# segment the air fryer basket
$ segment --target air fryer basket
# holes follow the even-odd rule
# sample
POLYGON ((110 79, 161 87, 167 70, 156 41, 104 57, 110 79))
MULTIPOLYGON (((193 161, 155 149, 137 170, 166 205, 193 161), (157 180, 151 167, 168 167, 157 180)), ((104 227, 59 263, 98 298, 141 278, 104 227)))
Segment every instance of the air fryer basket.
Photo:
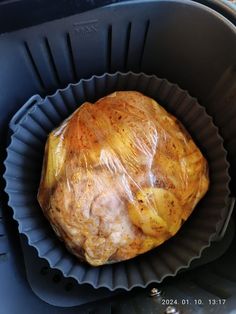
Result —
POLYGON ((191 97, 177 86, 157 77, 131 73, 123 74, 119 72, 111 75, 95 76, 91 78, 69 86, 44 99, 36 96, 27 103, 15 115, 9 124, 13 132, 7 152, 7 157, 5 163, 6 171, 4 175, 6 182, 6 191, 9 197, 9 204, 13 209, 15 218, 19 224, 19 231, 27 236, 29 243, 36 248, 40 257, 44 257, 51 266, 61 270, 64 276, 74 278, 80 283, 88 283, 95 288, 105 287, 112 291, 119 288, 130 290, 134 287, 145 287, 152 282, 160 282, 166 277, 175 275, 181 269, 188 267, 193 260, 200 257, 202 252, 217 233, 225 218, 229 193, 228 184, 229 180, 228 171, 228 164, 226 160, 226 152, 223 147, 223 141, 212 121, 203 108, 191 97), (41 173, 44 148, 48 134, 73 112, 79 105, 86 101, 94 101, 117 90, 137 90, 155 99, 182 122, 196 141, 208 160, 210 176, 210 186, 209 191, 194 211, 190 218, 182 227, 176 236, 160 247, 149 253, 126 262, 98 267, 96 268, 80 263, 68 253, 57 239, 43 219, 43 215, 37 201, 37 194, 41 173))
MULTIPOLYGON (((7 124, 10 118, 23 103, 32 95, 38 93, 43 96, 54 91, 59 87, 65 87, 69 82, 111 70, 134 71, 143 71, 163 77, 177 83, 199 99, 213 117, 225 140, 225 146, 229 153, 231 166, 235 167, 235 116, 233 104, 234 99, 236 52, 235 27, 221 15, 217 14, 216 11, 223 13, 233 21, 236 21, 236 15, 222 4, 202 1, 216 10, 186 1, 158 1, 132 2, 100 9, 73 16, 9 34, 2 34, 0 41, 1 86, 0 103, 2 110, 0 118, 1 130, 1 142, 6 143, 7 124), (226 123, 230 112, 230 123, 226 123)), ((2 277, 8 285, 1 286, 3 313, 19 313, 19 308, 26 313, 32 313, 32 308, 40 313, 49 313, 53 311, 71 313, 77 312, 78 308, 56 309, 36 299, 28 290, 18 266, 23 265, 19 259, 20 254, 19 247, 12 245, 17 240, 12 230, 16 230, 10 220, 6 220, 6 201, 3 205, 4 225, 3 232, 8 236, 0 238, 3 251, 2 277), (16 299, 13 305, 12 299, 16 299), (29 306, 25 307, 26 301, 29 306)), ((203 276, 203 270, 188 274, 198 278, 194 289, 191 280, 172 281, 174 286, 164 286, 168 297, 180 295, 184 298, 186 294, 194 299, 201 296, 202 288, 207 298, 228 297, 223 313, 228 312, 234 308, 232 296, 234 290, 224 278, 231 278, 234 261, 230 252, 221 263, 210 264, 203 276), (220 291, 215 285, 215 279, 221 285, 220 291), (221 265, 226 265, 223 278, 221 265), (211 266, 220 271, 215 275, 211 266), (181 295, 181 289, 185 289, 181 295)), ((142 309, 162 311, 166 310, 159 303, 146 298, 143 293, 138 295, 138 309, 130 298, 126 311, 144 313, 142 309)), ((93 308, 92 313, 113 312, 114 307, 110 308, 103 303, 102 308, 93 308)), ((117 313, 123 312, 123 304, 114 308, 117 313)), ((198 311, 198 307, 189 305, 183 308, 198 311)), ((32 285, 38 284, 39 290, 41 285, 39 280, 36 284, 34 276, 32 285)), ((208 313, 210 309, 204 303, 204 312, 208 313)), ((48 303, 53 296, 49 291, 47 298, 48 303)), ((234 231, 231 223, 228 230, 234 231)), ((5 155, 1 149, 1 156, 5 155)))

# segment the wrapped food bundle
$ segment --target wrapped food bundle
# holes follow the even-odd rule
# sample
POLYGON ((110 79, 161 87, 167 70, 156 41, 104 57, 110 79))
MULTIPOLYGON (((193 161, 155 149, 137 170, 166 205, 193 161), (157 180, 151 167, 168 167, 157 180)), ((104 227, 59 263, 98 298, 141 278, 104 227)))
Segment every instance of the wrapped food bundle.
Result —
POLYGON ((155 248, 174 235, 191 214, 196 205, 208 190, 209 183, 207 162, 191 137, 180 122, 170 114, 154 100, 138 92, 130 91, 116 92, 98 100, 95 104, 85 103, 81 106, 55 130, 50 133, 46 144, 43 168, 38 195, 38 199, 42 209, 59 238, 63 240, 68 249, 81 260, 95 266, 129 259, 155 248))

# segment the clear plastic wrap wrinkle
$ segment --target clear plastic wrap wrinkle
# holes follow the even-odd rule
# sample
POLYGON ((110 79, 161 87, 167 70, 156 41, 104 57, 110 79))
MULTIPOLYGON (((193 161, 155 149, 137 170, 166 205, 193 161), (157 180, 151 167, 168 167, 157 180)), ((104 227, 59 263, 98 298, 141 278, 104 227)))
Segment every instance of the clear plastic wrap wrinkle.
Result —
MULTIPOLYGON (((65 89, 57 90, 54 95, 49 95, 43 99, 36 95, 32 99, 34 104, 28 109, 29 100, 10 121, 11 134, 6 156, 4 178, 6 182, 5 190, 9 198, 8 204, 13 210, 13 217, 17 221, 20 234, 26 235, 29 244, 36 249, 39 257, 46 259, 51 267, 61 271, 65 277, 72 277, 80 284, 89 284, 95 288, 105 287, 112 291, 119 289, 130 290, 136 287, 146 287, 151 283, 161 283, 165 277, 174 276, 181 270, 188 268, 191 262, 200 257, 203 251, 210 245, 211 241, 220 231, 222 225, 226 219, 229 194, 229 182, 230 178, 228 172, 229 165, 226 158, 227 154, 223 146, 223 141, 211 118, 200 104, 185 91, 174 84, 162 79, 142 73, 136 74, 131 72, 125 73, 118 72, 113 74, 106 73, 101 76, 95 76, 77 83, 68 85, 65 89), (210 180, 208 192, 197 205, 188 220, 184 223, 176 234, 163 244, 145 254, 141 254, 135 258, 117 264, 113 256, 106 262, 114 264, 95 267, 78 260, 85 260, 85 251, 81 244, 73 245, 73 250, 79 258, 74 257, 66 248, 62 241, 58 241, 56 234, 50 226, 44 219, 42 211, 37 200, 37 194, 41 173, 43 156, 46 160, 45 144, 49 139, 49 133, 58 128, 72 114, 86 101, 93 103, 98 99, 117 91, 134 89, 154 99, 163 106, 169 112, 179 119, 189 132, 208 161, 210 180), (17 119, 20 114, 21 120, 17 119)), ((57 226, 51 224, 68 248, 74 243, 71 238, 76 239, 77 235, 70 235, 58 227, 63 221, 57 217, 58 222, 57 226)), ((127 185, 128 178, 122 173, 122 183, 127 185)), ((154 178, 152 174, 151 179, 154 185, 154 178)), ((56 185, 52 188, 53 196, 56 185)), ((76 228, 71 233, 77 234, 76 228)))
POLYGON ((38 195, 40 205, 56 233, 63 241, 69 250, 81 260, 95 266, 129 259, 155 248, 177 233, 208 189, 209 182, 207 161, 189 134, 180 122, 155 101, 139 92, 131 91, 118 91, 100 99, 93 104, 86 102, 80 107, 56 129, 50 133, 46 144, 42 174, 38 195))

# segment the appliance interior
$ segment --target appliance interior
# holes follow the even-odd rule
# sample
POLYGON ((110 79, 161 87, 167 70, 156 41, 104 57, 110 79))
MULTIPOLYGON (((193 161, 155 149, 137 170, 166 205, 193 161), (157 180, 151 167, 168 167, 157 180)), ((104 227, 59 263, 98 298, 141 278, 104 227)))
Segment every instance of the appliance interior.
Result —
MULTIPOLYGON (((204 105, 218 127, 224 139, 231 167, 232 182, 231 186, 232 196, 235 195, 234 170, 236 166, 235 124, 236 112, 234 105, 236 97, 236 29, 232 23, 208 7, 189 1, 167 1, 131 1, 99 8, 17 31, 1 34, 0 39, 0 99, 1 113, 0 118, 1 166, 5 156, 5 151, 8 141, 8 123, 15 112, 34 94, 40 94, 42 97, 81 79, 107 72, 126 71, 143 72, 165 78, 187 90, 204 105)), ((18 235, 16 223, 12 219, 11 209, 7 207, 7 197, 3 192, 4 182, 1 182, 0 235, 0 271, 1 277, 0 292, 1 298, 0 313, 8 314, 23 313, 102 313, 164 313, 171 304, 182 313, 208 313, 212 311, 219 313, 229 313, 236 308, 236 274, 234 268, 236 257, 234 253, 235 245, 235 231, 233 210, 234 198, 229 202, 228 215, 222 230, 209 249, 205 250, 202 257, 192 263, 189 271, 180 273, 175 278, 167 278, 162 284, 153 286, 160 290, 161 296, 149 297, 152 286, 145 289, 135 289, 128 293, 117 291, 112 293, 104 289, 95 290, 85 285, 78 286, 72 279, 65 278, 58 272, 49 268, 44 260, 39 259, 34 249, 28 246, 25 238, 18 235), (226 299, 225 304, 220 304, 222 299, 226 299)), ((1 167, 1 173, 5 170, 1 167)))

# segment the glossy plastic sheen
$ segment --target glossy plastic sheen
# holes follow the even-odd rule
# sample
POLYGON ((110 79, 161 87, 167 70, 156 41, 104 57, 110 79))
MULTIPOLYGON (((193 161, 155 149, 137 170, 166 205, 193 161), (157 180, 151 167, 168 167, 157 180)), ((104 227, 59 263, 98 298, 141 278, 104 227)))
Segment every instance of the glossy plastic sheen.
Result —
POLYGON ((230 121, 234 121, 235 114, 235 108, 233 104, 235 86, 236 44, 236 33, 234 25, 221 15, 207 7, 190 1, 145 1, 145 3, 132 1, 132 3, 120 4, 84 13, 9 34, 3 34, 0 39, 1 55, 0 63, 2 83, 0 87, 0 101, 7 110, 3 110, 0 118, 0 122, 6 127, 10 117, 31 96, 35 94, 46 95, 66 86, 69 82, 76 82, 81 78, 87 78, 93 75, 100 75, 105 72, 126 71, 144 72, 166 78, 182 87, 198 98, 219 127, 222 135, 225 139, 225 146, 229 152, 230 161, 233 171, 236 153, 234 139, 236 135, 235 124, 228 121, 230 114, 230 121), (8 88, 9 84, 14 87, 14 93, 8 88), (225 111, 226 107, 231 109, 225 111))
MULTIPOLYGON (((206 160, 190 136, 179 121, 151 98, 135 91, 135 84, 131 91, 118 91, 101 98, 94 103, 85 102, 57 128, 50 133, 46 144, 42 174, 38 197, 39 202, 57 235, 64 241, 69 250, 81 260, 95 266, 126 260, 148 251, 160 245, 178 232, 183 222, 187 220, 197 204, 206 193, 209 185, 208 166, 206 160)), ((127 80, 140 81, 138 76, 129 75, 127 80)), ((145 77, 141 77, 146 85, 145 77)))
MULTIPOLYGON (((102 8, 15 32, 2 34, 0 38, 0 66, 1 70, 0 83, 0 106, 1 110, 0 123, 1 130, 0 137, 3 146, 0 153, 3 159, 8 123, 11 116, 34 94, 40 93, 42 96, 55 91, 59 87, 65 87, 69 82, 77 80, 82 77, 82 64, 86 65, 83 73, 84 77, 109 71, 110 59, 115 70, 123 70, 123 64, 127 64, 126 70, 145 71, 139 64, 141 51, 149 58, 150 73, 165 77, 178 84, 200 99, 202 104, 213 117, 225 139, 225 145, 229 154, 231 166, 235 167, 235 140, 236 136, 235 109, 235 82, 236 46, 235 27, 226 18, 235 23, 236 14, 220 1, 201 0, 202 5, 188 1, 139 1, 138 5, 135 0, 118 6, 102 8), (44 68, 50 70, 54 63, 58 72, 62 73, 63 81, 51 86, 47 80, 48 71, 44 76, 44 68), (99 28, 96 33, 84 34, 78 31, 78 23, 97 20, 99 28), (214 89, 215 96, 209 109, 208 94, 214 89), (42 39, 47 38, 51 51, 50 57, 42 39), (75 55, 87 48, 89 42, 91 47, 83 56, 75 55), (126 27, 131 22, 130 35, 126 39, 126 27), (104 49, 98 49, 99 40, 104 40, 104 49), (75 67, 78 67, 79 78, 74 79, 75 67), (128 54, 130 60, 125 63, 125 58, 128 54), (207 83, 206 94, 202 92, 207 83), (221 81, 220 86, 215 83, 221 81), (78 43, 80 49, 76 49, 78 43)), ((9 221, 5 225, 7 230, 6 239, 9 239, 11 250, 7 262, 1 264, 1 278, 5 278, 1 287, 1 309, 4 309, 4 314, 32 313, 32 307, 35 313, 83 313, 82 309, 75 307, 68 309, 50 306, 36 297, 28 286, 23 273, 19 269, 23 269, 23 263, 19 264, 21 260, 20 246, 17 241, 16 226, 9 221)), ((11 16, 14 16, 14 23, 4 9, 9 7, 4 0, 1 6, 1 12, 4 17, 0 23, 10 23, 9 30, 15 24, 19 28, 52 19, 57 15, 56 9, 50 14, 47 6, 40 6, 35 15, 29 14, 29 1, 9 2, 11 6, 11 16), (15 5, 25 4, 22 9, 15 5), (19 17, 23 20, 20 24, 19 17)), ((193 299, 207 294, 207 289, 214 286, 216 281, 225 283, 225 277, 233 281, 234 261, 229 254, 218 268, 218 275, 223 270, 228 274, 220 279, 207 276, 199 271, 195 277, 204 277, 208 283, 195 290, 191 281, 185 284, 185 293, 180 292, 183 299, 191 292, 193 299)), ((138 303, 128 304, 124 301, 112 306, 102 304, 101 309, 95 308, 91 313, 121 313, 125 310, 131 313, 142 313, 156 309, 157 303, 146 296, 147 291, 137 296, 138 303)), ((29 282, 45 301, 63 306, 61 297, 46 293, 36 275, 30 277, 29 282)), ((226 301, 228 306, 224 313, 235 309, 235 292, 231 291, 231 299, 226 301)), ((173 297, 180 293, 179 284, 182 288, 184 284, 180 279, 170 289, 173 297)), ((194 311, 208 313, 209 309, 194 306, 194 311)), ((74 305, 80 303, 82 299, 78 294, 74 301, 74 305)), ((10 211, 3 199, 4 214, 10 211)), ((217 258, 211 251, 206 250, 210 258, 217 258)), ((65 2, 65 12, 70 8, 65 2)), ((100 6, 105 2, 99 0, 100 6)), ((51 8, 51 2, 46 2, 51 8)), ((90 1, 93 5, 97 1, 90 1)), ((53 292, 54 283, 51 288, 53 292)))
POLYGON ((66 277, 73 277, 80 283, 88 283, 95 287, 106 287, 112 290, 119 288, 129 290, 137 286, 145 287, 152 282, 160 282, 167 276, 173 276, 181 269, 188 267, 192 260, 200 257, 203 249, 210 245, 211 240, 219 230, 220 226, 226 215, 225 209, 229 193, 228 186, 229 179, 228 172, 228 164, 226 160, 226 153, 222 145, 222 140, 210 118, 202 107, 191 97, 177 86, 154 76, 138 75, 132 73, 124 74, 119 73, 112 75, 105 75, 87 80, 82 80, 77 84, 71 84, 66 89, 60 90, 35 104, 25 115, 21 117, 11 137, 11 142, 7 150, 8 156, 5 162, 6 170, 4 175, 6 182, 6 191, 9 196, 9 205, 14 209, 14 218, 19 222, 19 231, 27 235, 30 244, 38 250, 39 256, 46 258, 51 266, 61 270, 66 277), (211 182, 209 191, 192 215, 175 237, 159 248, 134 259, 124 262, 95 268, 78 262, 64 247, 58 240, 45 220, 37 202, 37 193, 40 177, 45 144, 48 134, 86 100, 92 101, 117 90, 129 90, 135 87, 136 90, 144 93, 159 102, 182 122, 203 152, 209 164, 211 182), (60 111, 56 110, 60 105, 60 111))

